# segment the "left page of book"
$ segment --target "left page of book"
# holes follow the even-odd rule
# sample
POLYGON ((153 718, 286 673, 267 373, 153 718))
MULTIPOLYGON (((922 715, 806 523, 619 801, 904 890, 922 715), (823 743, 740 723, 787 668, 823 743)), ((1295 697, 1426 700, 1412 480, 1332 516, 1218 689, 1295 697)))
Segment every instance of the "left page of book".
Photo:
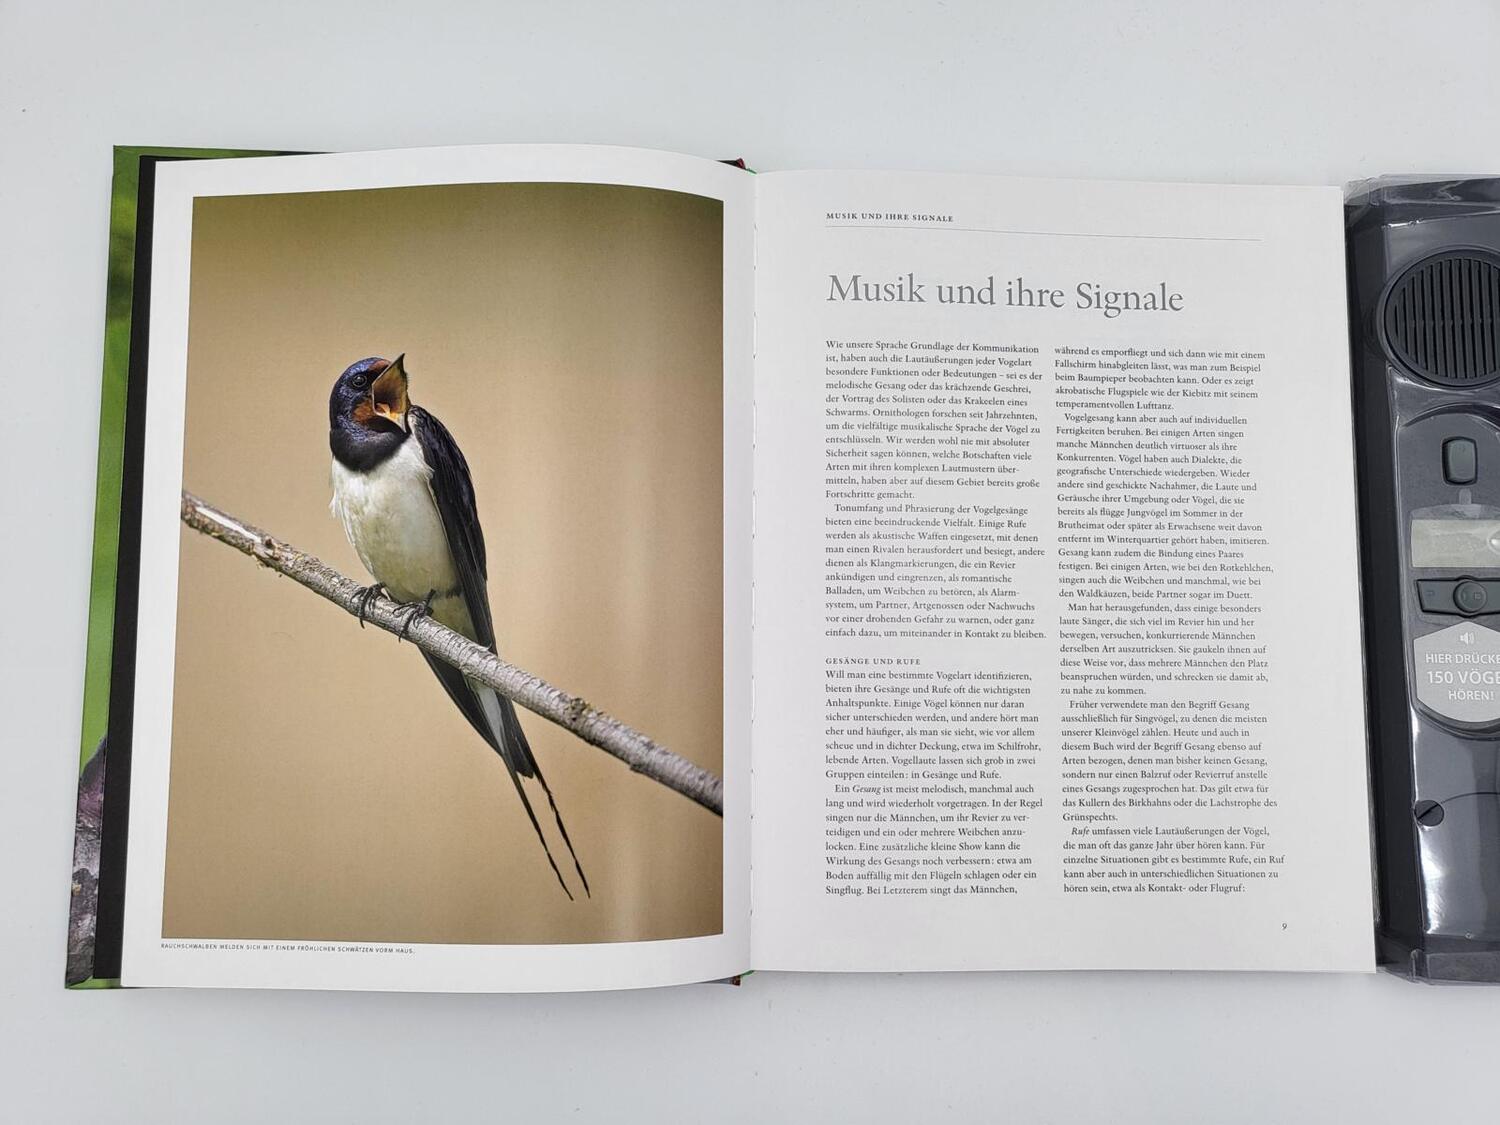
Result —
POLYGON ((750 553, 753 177, 711 160, 634 150, 568 146, 503 146, 161 164, 152 211, 149 344, 122 984, 490 992, 641 987, 719 978, 748 970, 750 553), (373 587, 366 629, 348 592, 373 587), (405 644, 390 632, 398 613, 413 624, 405 644))

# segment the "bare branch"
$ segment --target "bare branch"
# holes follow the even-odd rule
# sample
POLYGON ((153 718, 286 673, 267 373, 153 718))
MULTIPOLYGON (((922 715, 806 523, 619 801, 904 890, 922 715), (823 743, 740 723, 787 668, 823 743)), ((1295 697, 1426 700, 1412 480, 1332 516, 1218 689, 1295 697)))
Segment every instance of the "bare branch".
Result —
MULTIPOLYGON (((722 817, 723 811, 723 782, 717 775, 684 759, 649 738, 576 697, 507 662, 467 638, 426 616, 413 621, 405 636, 425 652, 612 755, 637 771, 680 793, 722 817)), ((180 517, 188 527, 235 548, 356 616, 364 587, 317 559, 183 491, 180 517)), ((407 621, 407 611, 385 596, 372 600, 364 619, 390 633, 399 633, 407 621)))

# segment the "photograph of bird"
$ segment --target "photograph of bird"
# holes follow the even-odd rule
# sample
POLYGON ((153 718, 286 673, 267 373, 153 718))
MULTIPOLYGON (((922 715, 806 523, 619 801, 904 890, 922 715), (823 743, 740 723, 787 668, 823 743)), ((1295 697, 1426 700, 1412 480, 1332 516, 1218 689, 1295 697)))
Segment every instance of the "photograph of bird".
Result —
MULTIPOLYGON (((425 614, 494 652, 495 639, 487 588, 486 551, 468 464, 452 435, 434 415, 410 402, 403 354, 392 361, 373 356, 350 365, 333 384, 329 406, 333 511, 374 583, 366 590, 364 607, 382 591, 411 610, 406 625, 425 614)), ((425 653, 424 658, 460 712, 502 760, 560 885, 570 899, 574 897, 550 849, 522 780, 537 782, 545 796, 586 896, 590 889, 551 791, 532 752, 511 700, 425 653)))

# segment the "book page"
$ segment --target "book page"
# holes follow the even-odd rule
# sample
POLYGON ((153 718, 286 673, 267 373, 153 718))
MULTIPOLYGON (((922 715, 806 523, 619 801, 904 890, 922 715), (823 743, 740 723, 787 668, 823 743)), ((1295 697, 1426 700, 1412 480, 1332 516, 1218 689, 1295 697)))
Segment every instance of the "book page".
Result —
POLYGON ((637 987, 716 978, 748 970, 751 397, 753 178, 714 161, 626 149, 511 146, 160 164, 155 170, 134 723, 110 747, 110 784, 131 783, 122 976, 123 984, 478 991, 637 987), (381 624, 443 625, 473 645, 435 653, 359 622, 350 583, 371 585, 381 624), (295 548, 343 574, 335 600, 277 574, 295 548), (512 666, 510 696, 451 661, 492 647, 512 666))
POLYGON ((1367 970, 1374 968, 1341 201, 1337 190, 1056 182, 913 174, 788 173, 758 180, 753 948, 758 969, 885 970, 1041 968, 1367 970))

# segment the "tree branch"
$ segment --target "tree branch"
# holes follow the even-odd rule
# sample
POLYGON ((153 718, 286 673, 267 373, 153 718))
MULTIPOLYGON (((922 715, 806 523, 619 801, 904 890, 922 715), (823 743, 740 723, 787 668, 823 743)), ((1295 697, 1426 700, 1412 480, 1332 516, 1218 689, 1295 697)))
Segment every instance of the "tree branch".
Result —
MULTIPOLYGON (((584 701, 503 660, 490 651, 427 616, 413 621, 405 634, 418 648, 624 762, 631 768, 688 797, 718 815, 723 816, 723 782, 717 775, 692 763, 584 701)), ((235 548, 356 616, 364 587, 311 556, 183 491, 180 517, 188 527, 235 548)), ((390 598, 382 596, 371 601, 363 619, 391 633, 400 633, 409 614, 390 598)))

